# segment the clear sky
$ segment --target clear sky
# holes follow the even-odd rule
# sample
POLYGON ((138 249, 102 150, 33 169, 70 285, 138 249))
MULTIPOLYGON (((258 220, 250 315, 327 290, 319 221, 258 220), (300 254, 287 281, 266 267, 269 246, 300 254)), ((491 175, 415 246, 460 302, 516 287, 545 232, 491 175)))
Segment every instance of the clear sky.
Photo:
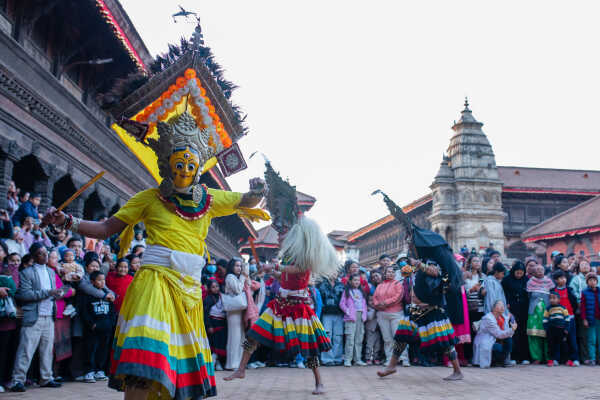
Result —
MULTIPOLYGON (((374 189, 383 189, 402 206, 427 193, 449 141, 453 122, 459 118, 465 96, 469 97, 474 116, 485 124, 483 128, 495 151, 497 164, 575 169, 598 169, 600 70, 598 47, 600 2, 594 1, 387 1, 315 0, 295 1, 206 1, 190 0, 170 1, 120 0, 153 55, 165 51, 169 42, 177 42, 182 35, 190 36, 195 24, 182 20, 175 24, 170 15, 178 11, 178 5, 199 13, 206 41, 226 71, 226 78, 240 86, 233 98, 248 114, 249 134, 239 142, 246 156, 257 150, 266 154, 278 170, 302 191, 319 199, 309 215, 317 219, 326 232, 335 229, 354 230, 388 214, 381 199, 369 196, 374 189)), ((228 179, 234 190, 245 191, 249 177, 263 175, 263 163, 256 157, 248 161, 249 169, 228 179)))

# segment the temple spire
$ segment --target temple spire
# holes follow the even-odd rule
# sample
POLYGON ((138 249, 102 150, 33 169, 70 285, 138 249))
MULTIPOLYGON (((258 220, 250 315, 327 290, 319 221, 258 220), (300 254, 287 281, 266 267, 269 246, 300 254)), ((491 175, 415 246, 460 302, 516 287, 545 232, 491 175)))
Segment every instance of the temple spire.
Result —
POLYGON ((459 127, 466 123, 469 124, 478 124, 483 125, 483 124, 477 121, 472 114, 472 110, 469 108, 469 104, 468 97, 465 97, 464 105, 464 109, 461 112, 461 117, 457 124, 455 121, 453 128, 456 131, 458 127, 459 127))

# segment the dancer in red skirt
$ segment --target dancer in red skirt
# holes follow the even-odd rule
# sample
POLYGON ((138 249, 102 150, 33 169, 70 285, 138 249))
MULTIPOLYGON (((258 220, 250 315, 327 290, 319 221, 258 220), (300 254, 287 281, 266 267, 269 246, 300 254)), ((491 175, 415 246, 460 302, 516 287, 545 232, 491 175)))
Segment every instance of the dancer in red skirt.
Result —
POLYGON ((260 344, 285 353, 290 360, 301 354, 306 360, 306 364, 313 372, 315 380, 315 389, 312 394, 324 394, 324 388, 319 371, 319 353, 331 350, 331 343, 319 319, 314 312, 308 286, 311 276, 315 278, 326 277, 337 273, 339 266, 335 252, 329 241, 315 222, 305 217, 301 217, 298 223, 293 226, 283 241, 280 253, 282 261, 278 274, 281 286, 276 298, 270 302, 265 310, 247 333, 247 338, 243 345, 244 353, 239 368, 231 375, 225 378, 226 381, 245 377, 245 369, 253 351, 260 344))
POLYGON ((296 190, 273 169, 270 162, 266 160, 265 180, 268 188, 266 201, 273 220, 272 227, 278 232, 280 248, 279 257, 281 261, 276 268, 275 276, 280 282, 281 287, 275 299, 269 302, 266 309, 248 331, 243 345, 244 353, 238 369, 224 380, 229 381, 237 378, 244 379, 246 366, 256 347, 260 344, 281 352, 289 359, 295 359, 299 353, 306 361, 306 366, 312 370, 315 380, 315 389, 312 394, 324 394, 324 388, 319 371, 319 356, 321 352, 329 351, 332 346, 321 322, 314 312, 310 293, 308 289, 309 281, 329 278, 337 275, 341 266, 334 249, 326 235, 322 232, 317 223, 303 216, 299 209, 296 190))

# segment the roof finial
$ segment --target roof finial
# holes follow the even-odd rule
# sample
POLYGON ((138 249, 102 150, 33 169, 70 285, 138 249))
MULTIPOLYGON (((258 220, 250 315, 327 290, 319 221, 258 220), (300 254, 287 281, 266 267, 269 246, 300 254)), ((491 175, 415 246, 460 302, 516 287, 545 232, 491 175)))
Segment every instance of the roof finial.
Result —
POLYGON ((465 96, 465 100, 464 104, 465 108, 464 111, 472 111, 469 109, 469 105, 468 98, 469 97, 465 96))

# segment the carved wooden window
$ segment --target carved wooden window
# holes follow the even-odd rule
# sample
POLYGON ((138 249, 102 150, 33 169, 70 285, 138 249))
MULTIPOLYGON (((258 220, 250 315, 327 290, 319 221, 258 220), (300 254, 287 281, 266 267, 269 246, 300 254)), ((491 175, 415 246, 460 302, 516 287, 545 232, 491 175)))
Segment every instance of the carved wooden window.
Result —
POLYGON ((528 206, 526 209, 526 222, 529 224, 536 224, 542 221, 541 220, 542 211, 539 207, 535 206, 528 206))
POLYGON ((513 207, 511 210, 510 216, 511 218, 511 222, 516 223, 524 223, 525 221, 525 209, 522 207, 513 207))

